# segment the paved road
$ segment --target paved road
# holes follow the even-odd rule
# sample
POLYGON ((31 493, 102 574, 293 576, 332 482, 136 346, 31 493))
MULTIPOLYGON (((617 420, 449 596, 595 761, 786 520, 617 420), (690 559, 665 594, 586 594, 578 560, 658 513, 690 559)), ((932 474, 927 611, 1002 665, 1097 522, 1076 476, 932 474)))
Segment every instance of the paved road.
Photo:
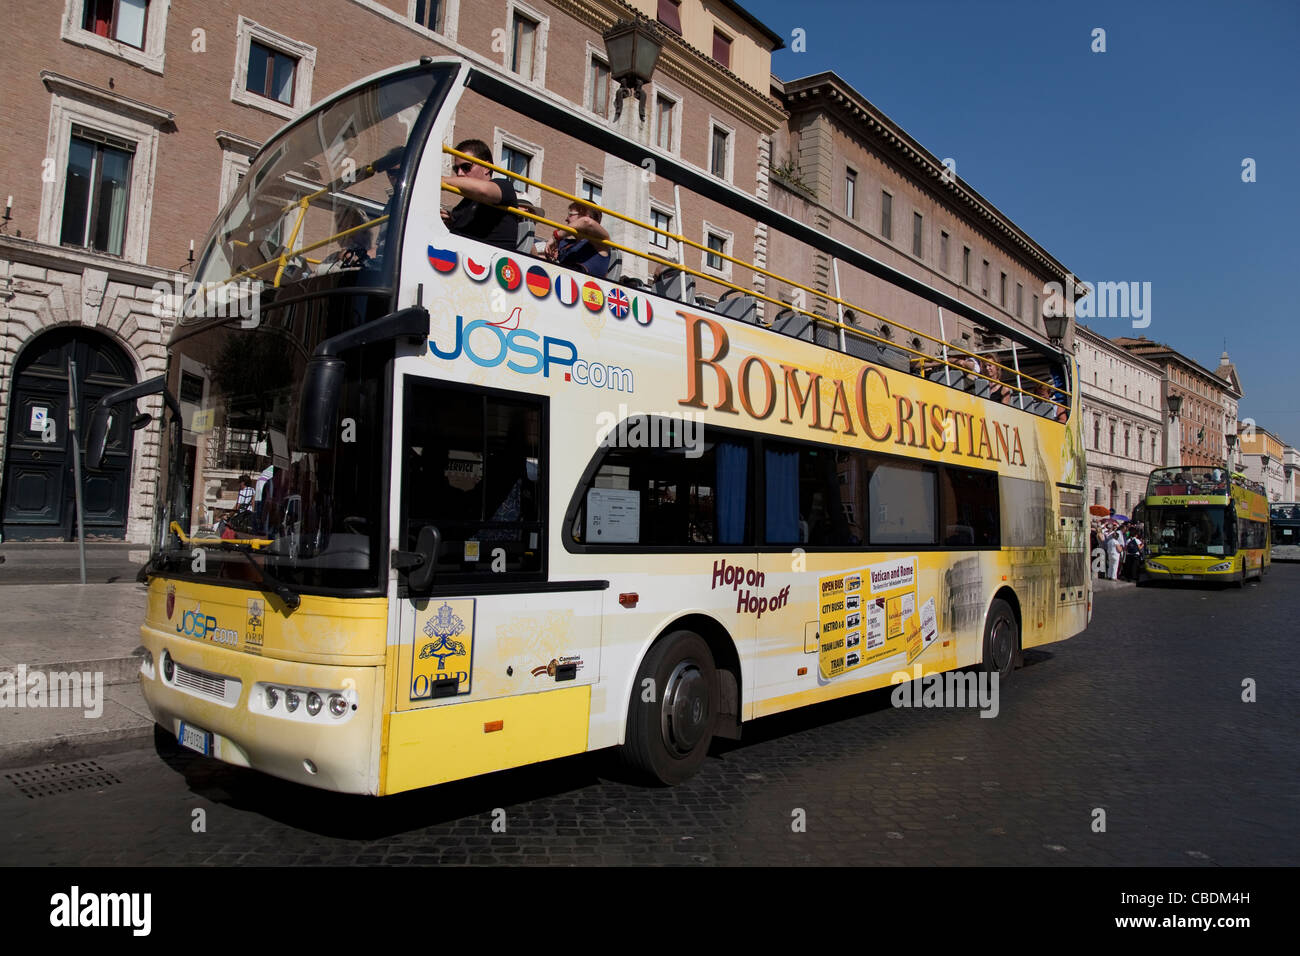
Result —
MULTIPOLYGON (((973 709, 894 710, 886 691, 748 725, 743 743, 718 745, 698 777, 677 789, 645 789, 607 778, 599 755, 588 755, 378 801, 320 793, 161 748, 105 756, 80 771, 103 770, 103 778, 73 778, 86 788, 29 799, 0 771, 0 864, 184 864, 521 863, 874 864, 1295 865, 1300 862, 1300 809, 1297 614, 1300 604, 1300 566, 1281 566, 1262 585, 1241 591, 1125 589, 1102 593, 1091 628, 1079 637, 1034 653, 1002 690, 999 717, 982 720, 973 709), (1257 683, 1257 703, 1242 702, 1242 681, 1257 683), (193 833, 194 810, 204 810, 207 832, 193 833), (496 808, 504 810, 504 834, 492 829, 496 808), (806 815, 806 832, 792 832, 798 810, 806 815), (1093 832, 1098 809, 1105 811, 1105 832, 1093 832)), ((19 782, 57 787, 59 768, 37 768, 19 782)))

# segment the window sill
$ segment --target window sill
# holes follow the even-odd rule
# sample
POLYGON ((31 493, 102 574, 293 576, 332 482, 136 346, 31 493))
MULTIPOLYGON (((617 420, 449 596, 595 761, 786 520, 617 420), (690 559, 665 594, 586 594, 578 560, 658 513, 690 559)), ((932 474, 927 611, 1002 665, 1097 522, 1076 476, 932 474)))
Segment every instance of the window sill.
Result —
POLYGON ((247 106, 287 120, 296 119, 301 113, 294 106, 242 89, 232 92, 231 101, 239 105, 247 106))
POLYGON ((78 30, 61 37, 64 41, 74 45, 100 52, 140 67, 150 72, 160 75, 164 74, 165 53, 151 54, 145 50, 83 30, 78 30))

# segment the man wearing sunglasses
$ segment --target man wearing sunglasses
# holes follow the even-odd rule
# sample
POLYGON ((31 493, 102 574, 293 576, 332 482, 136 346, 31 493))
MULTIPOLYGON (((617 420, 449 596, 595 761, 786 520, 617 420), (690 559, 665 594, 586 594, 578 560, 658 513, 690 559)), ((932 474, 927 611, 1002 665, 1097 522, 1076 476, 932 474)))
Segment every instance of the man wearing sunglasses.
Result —
MULTIPOLYGON (((454 157, 453 176, 443 178, 443 186, 453 185, 459 189, 463 198, 453 209, 441 211, 443 219, 453 233, 474 238, 513 251, 517 245, 519 217, 494 206, 513 206, 519 203, 510 179, 494 177, 487 167, 454 157)), ((455 146, 456 150, 488 163, 492 162, 491 150, 482 140, 464 140, 455 146)))

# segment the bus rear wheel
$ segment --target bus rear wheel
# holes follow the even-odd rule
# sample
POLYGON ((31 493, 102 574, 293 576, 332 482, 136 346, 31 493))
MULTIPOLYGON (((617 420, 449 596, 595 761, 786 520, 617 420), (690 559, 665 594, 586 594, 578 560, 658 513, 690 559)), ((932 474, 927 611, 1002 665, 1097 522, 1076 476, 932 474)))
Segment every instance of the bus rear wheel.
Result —
POLYGON ((1019 630, 1014 612, 1007 602, 996 598, 991 604, 986 623, 983 646, 982 670, 998 674, 1000 681, 1008 679, 1014 670, 1019 650, 1019 630))
POLYGON ((698 634, 684 630, 670 633, 658 641, 646 656, 638 673, 629 707, 626 741, 621 750, 622 760, 642 778, 655 784, 674 785, 683 782, 697 771, 707 756, 717 715, 717 672, 709 646, 698 634))

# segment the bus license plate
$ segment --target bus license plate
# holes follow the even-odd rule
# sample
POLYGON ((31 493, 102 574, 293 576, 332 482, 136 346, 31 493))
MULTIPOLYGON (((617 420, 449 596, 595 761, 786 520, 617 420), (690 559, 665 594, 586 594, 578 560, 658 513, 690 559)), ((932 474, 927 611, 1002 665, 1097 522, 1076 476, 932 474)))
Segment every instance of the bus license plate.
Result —
POLYGON ((178 736, 178 743, 183 746, 206 756, 210 756, 212 751, 212 734, 182 722, 178 736))
POLYGON ((1185 574, 1181 576, 1183 580, 1195 580, 1195 575, 1189 574, 1185 574))

